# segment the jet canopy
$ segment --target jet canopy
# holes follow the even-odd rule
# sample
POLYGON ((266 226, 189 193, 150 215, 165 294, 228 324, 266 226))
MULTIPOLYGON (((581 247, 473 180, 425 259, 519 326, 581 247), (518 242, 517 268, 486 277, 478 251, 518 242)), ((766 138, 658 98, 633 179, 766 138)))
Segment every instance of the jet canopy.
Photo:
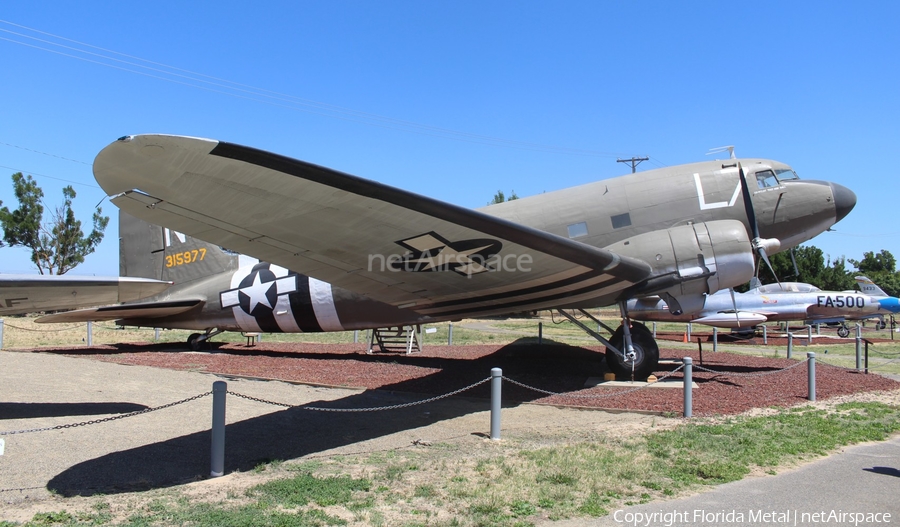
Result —
POLYGON ((768 294, 786 292, 796 292, 805 293, 822 291, 821 289, 810 284, 797 282, 783 282, 780 284, 768 284, 760 286, 751 292, 754 292, 762 294, 768 294))

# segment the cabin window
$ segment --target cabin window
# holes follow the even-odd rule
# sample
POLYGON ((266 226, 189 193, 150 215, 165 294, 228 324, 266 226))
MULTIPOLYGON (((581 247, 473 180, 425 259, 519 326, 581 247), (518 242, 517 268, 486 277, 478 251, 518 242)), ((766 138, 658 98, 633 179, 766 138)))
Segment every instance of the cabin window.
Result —
POLYGON ((790 169, 777 169, 775 171, 777 179, 781 182, 781 181, 792 180, 796 180, 800 179, 794 170, 790 169))
POLYGON ((630 213, 625 213, 619 215, 611 216, 611 220, 613 228, 616 229, 629 226, 632 224, 630 218, 630 213))
POLYGON ((581 223, 572 224, 567 226, 568 234, 569 238, 576 238, 588 235, 588 232, 586 222, 579 222, 581 223))
POLYGON ((759 188, 764 188, 775 187, 779 184, 774 172, 771 170, 764 170, 756 173, 756 178, 759 188))

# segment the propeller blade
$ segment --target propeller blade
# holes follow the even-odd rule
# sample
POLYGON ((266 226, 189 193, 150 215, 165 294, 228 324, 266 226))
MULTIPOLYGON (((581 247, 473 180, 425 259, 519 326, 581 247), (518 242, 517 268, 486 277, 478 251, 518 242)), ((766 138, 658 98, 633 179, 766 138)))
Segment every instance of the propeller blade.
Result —
POLYGON ((737 327, 741 327, 740 321, 739 314, 736 304, 735 293, 734 288, 729 288, 730 293, 734 311, 736 319, 737 325, 737 327))
POLYGON ((764 247, 758 247, 758 252, 761 258, 764 260, 776 281, 779 285, 779 288, 783 290, 783 287, 767 255, 764 247))
POLYGON ((799 270, 797 264, 795 257, 794 251, 794 247, 793 246, 790 250, 790 257, 794 268, 796 280, 800 280, 799 270))
POLYGON ((755 212, 753 205, 749 187, 747 183, 744 171, 740 162, 738 162, 739 174, 740 181, 744 205, 747 216, 748 222, 750 226, 753 239, 759 239, 759 230, 755 212))
MULTIPOLYGON (((752 237, 751 243, 761 259, 764 260, 781 288, 781 284, 767 255, 765 246, 767 242, 772 241, 778 242, 775 240, 764 240, 760 237, 758 224, 754 208, 750 191, 742 165, 738 161, 739 175, 743 200, 748 221, 751 229, 752 237)), ((758 263, 757 265, 757 274, 758 272, 758 263)))

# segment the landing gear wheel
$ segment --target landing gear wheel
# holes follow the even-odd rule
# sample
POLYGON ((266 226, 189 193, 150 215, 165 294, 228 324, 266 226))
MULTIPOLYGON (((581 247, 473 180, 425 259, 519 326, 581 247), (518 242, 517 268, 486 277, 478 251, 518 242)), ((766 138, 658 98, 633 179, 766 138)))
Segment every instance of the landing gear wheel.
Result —
POLYGON ((878 320, 880 321, 876 321, 875 328, 878 330, 884 330, 886 327, 886 322, 883 320, 878 320))
POLYGON ((846 338, 849 336, 850 332, 849 328, 845 326, 840 326, 837 331, 838 336, 842 338, 846 338))
MULTIPOLYGON (((635 354, 634 361, 634 378, 644 380, 658 368, 659 354, 658 345, 653 338, 652 333, 647 327, 639 323, 632 323, 631 330, 632 342, 635 354)), ((620 356, 611 349, 607 348, 606 359, 608 369, 618 377, 630 378, 632 374, 632 361, 620 356)), ((610 343, 623 352, 626 353, 623 329, 621 325, 613 334, 610 343)))
POLYGON ((189 336, 187 340, 187 344, 189 348, 193 351, 199 351, 202 342, 201 337, 202 335, 198 333, 194 333, 189 336))

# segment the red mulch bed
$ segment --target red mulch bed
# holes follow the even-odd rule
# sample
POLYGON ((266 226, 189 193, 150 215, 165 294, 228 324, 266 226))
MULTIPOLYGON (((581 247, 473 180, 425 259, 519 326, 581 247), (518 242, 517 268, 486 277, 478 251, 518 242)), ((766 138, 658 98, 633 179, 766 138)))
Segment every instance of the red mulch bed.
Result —
MULTIPOLYGON (((506 382, 503 386, 504 402, 535 402, 553 405, 679 413, 683 412, 683 391, 675 388, 651 388, 634 391, 630 388, 583 388, 588 377, 603 377, 602 348, 527 344, 452 346, 427 346, 424 352, 410 355, 365 354, 365 344, 281 344, 265 342, 251 348, 241 344, 214 344, 210 352, 187 352, 181 344, 123 344, 74 349, 34 350, 126 364, 330 385, 413 393, 428 396, 447 393, 489 377, 491 368, 501 367, 505 377, 543 390, 566 394, 550 396, 506 382), (574 395, 621 394, 600 398, 579 398, 574 395)), ((800 365, 785 371, 778 371, 797 364, 795 360, 768 358, 722 352, 712 353, 711 346, 704 346, 703 366, 717 371, 750 374, 776 372, 761 376, 739 376, 706 372, 698 369, 699 353, 662 349, 661 357, 677 359, 690 355, 694 362, 693 415, 734 414, 761 407, 795 405, 807 401, 807 365, 800 365)), ((859 392, 900 389, 900 382, 875 374, 868 375, 824 364, 816 363, 817 400, 859 392)), ((490 397, 487 383, 461 394, 470 397, 490 397)), ((662 377, 678 366, 662 365, 657 377, 662 377)), ((681 370, 671 377, 682 379, 681 370)))

